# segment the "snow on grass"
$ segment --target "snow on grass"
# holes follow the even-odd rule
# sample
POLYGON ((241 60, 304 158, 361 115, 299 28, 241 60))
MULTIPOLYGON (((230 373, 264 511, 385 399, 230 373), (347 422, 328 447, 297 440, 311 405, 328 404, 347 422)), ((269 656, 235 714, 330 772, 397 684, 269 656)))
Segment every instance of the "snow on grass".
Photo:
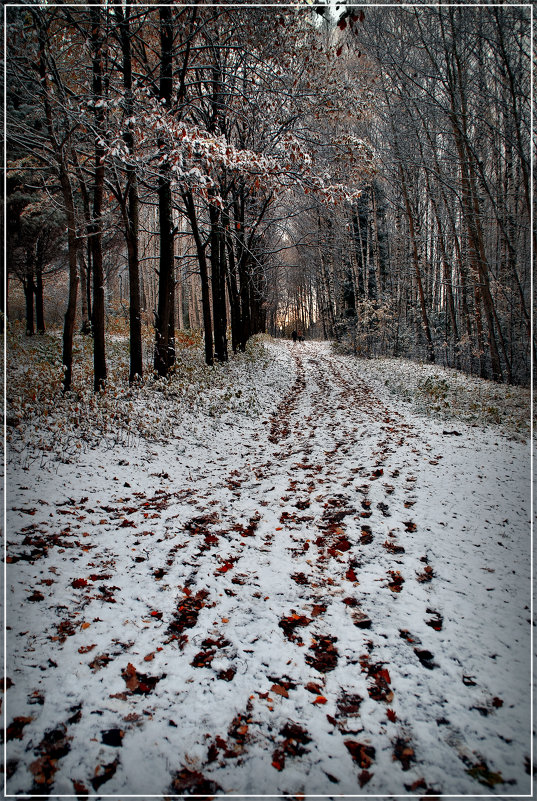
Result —
POLYGON ((111 337, 107 349, 108 375, 106 389, 96 395, 93 391, 91 338, 75 336, 72 391, 62 394, 61 340, 59 332, 28 338, 18 329, 7 336, 7 411, 9 452, 15 459, 48 459, 70 461, 82 449, 102 443, 128 446, 140 437, 147 442, 166 441, 175 436, 182 427, 195 428, 199 421, 213 420, 215 426, 251 421, 271 410, 284 390, 288 387, 293 374, 292 361, 281 362, 281 356, 269 357, 270 345, 260 336, 250 339, 245 353, 232 356, 229 362, 208 367, 204 362, 199 336, 177 334, 175 368, 168 379, 160 379, 151 373, 151 340, 145 342, 146 377, 142 385, 128 386, 128 340, 124 335, 111 337))
POLYGON ((383 385, 397 397, 411 404, 413 411, 446 420, 453 419, 473 425, 485 426, 493 425, 522 441, 530 435, 530 390, 524 387, 501 384, 469 375, 457 370, 401 358, 357 359, 355 361, 357 373, 383 385))

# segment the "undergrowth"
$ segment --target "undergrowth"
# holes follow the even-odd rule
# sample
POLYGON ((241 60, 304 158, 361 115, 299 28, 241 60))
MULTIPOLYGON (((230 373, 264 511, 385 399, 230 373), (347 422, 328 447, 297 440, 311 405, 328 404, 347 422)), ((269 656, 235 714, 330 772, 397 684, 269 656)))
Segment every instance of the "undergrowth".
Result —
POLYGON ((507 434, 521 440, 527 439, 530 432, 530 390, 524 387, 501 384, 464 373, 455 369, 415 362, 405 359, 380 358, 355 361, 361 374, 366 378, 378 380, 394 395, 412 405, 414 411, 445 420, 458 421, 472 425, 489 425, 498 426, 507 434))
POLYGON ((7 334, 7 365, 6 410, 8 453, 10 459, 52 458, 70 462, 81 449, 98 445, 128 445, 140 437, 148 441, 169 441, 176 427, 196 415, 223 420, 239 416, 254 417, 260 413, 263 404, 257 389, 256 375, 267 368, 270 361, 261 337, 254 337, 247 344, 246 352, 231 356, 229 362, 208 367, 204 362, 200 335, 195 332, 178 332, 176 343, 176 363, 168 378, 163 379, 153 374, 151 365, 152 339, 144 338, 144 380, 132 386, 128 384, 129 356, 127 338, 119 328, 107 341, 107 378, 105 390, 93 393, 93 345, 91 337, 75 336, 72 390, 66 393, 62 391, 61 333, 56 330, 40 336, 27 337, 21 327, 13 326, 7 334))

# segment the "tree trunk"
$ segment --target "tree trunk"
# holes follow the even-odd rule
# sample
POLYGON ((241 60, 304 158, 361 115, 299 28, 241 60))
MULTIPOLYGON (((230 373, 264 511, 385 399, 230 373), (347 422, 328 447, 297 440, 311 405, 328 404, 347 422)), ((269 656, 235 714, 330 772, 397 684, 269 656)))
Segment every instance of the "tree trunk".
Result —
POLYGON ((43 271, 41 265, 36 264, 35 278, 36 278, 34 290, 35 294, 36 320, 36 330, 38 334, 45 334, 44 305, 43 278, 43 271))
MULTIPOLYGON (((93 267, 93 308, 92 323, 94 342, 94 391, 97 392, 104 388, 107 373, 105 351, 105 309, 102 234, 103 197, 105 172, 104 115, 103 107, 99 105, 94 107, 96 129, 95 144, 94 173, 93 216, 91 230, 91 240, 93 267)), ((91 24, 92 70, 92 84, 93 98, 96 103, 103 100, 103 75, 101 23, 101 12, 99 8, 92 7, 90 11, 91 24)))
POLYGON ((62 158, 59 165, 59 175, 66 215, 68 239, 69 281, 68 302, 64 320, 62 357, 64 369, 63 389, 64 393, 70 390, 72 381, 72 362, 73 340, 76 316, 78 283, 76 223, 75 210, 72 188, 67 168, 62 158))
POLYGON ((88 270, 82 248, 79 249, 79 267, 81 296, 81 332, 83 335, 87 335, 91 333, 91 326, 88 305, 88 270))
MULTIPOLYGON (((158 182, 159 236, 160 253, 159 264, 158 302, 155 326, 156 335, 154 365, 156 372, 161 376, 165 377, 175 360, 174 343, 170 335, 173 330, 172 306, 174 286, 174 228, 173 223, 170 167, 166 159, 165 141, 161 138, 158 143, 162 161, 158 182)), ((160 34, 160 74, 159 97, 165 109, 170 110, 173 90, 172 70, 173 29, 171 8, 167 6, 159 6, 160 34)))
POLYGON ((225 275, 225 266, 222 262, 220 215, 219 211, 216 207, 211 205, 209 209, 210 227, 211 284, 212 294, 214 338, 214 353, 216 360, 222 362, 227 361, 228 356, 227 351, 226 326, 225 289, 224 279, 225 275))
MULTIPOLYGON (((134 152, 134 139, 130 123, 125 129, 123 137, 131 160, 126 167, 127 183, 127 193, 125 215, 125 232, 127 248, 129 277, 129 319, 130 353, 129 383, 133 383, 137 378, 141 379, 143 375, 143 357, 141 323, 139 249, 139 201, 136 169, 133 162, 134 152)), ((129 21, 130 7, 126 5, 123 12, 120 6, 115 9, 120 18, 121 42, 123 61, 123 83, 125 94, 125 114, 130 121, 134 115, 134 106, 132 82, 131 34, 129 21)))
POLYGON ((207 365, 213 365, 214 361, 213 348, 211 309, 208 270, 205 249, 198 226, 195 207, 191 192, 182 194, 193 237, 195 242, 200 273, 202 298, 202 305, 205 351, 205 360, 207 365))
POLYGON ((26 254, 26 270, 23 284, 25 299, 26 333, 27 336, 33 336, 35 332, 34 323, 34 293, 35 289, 34 280, 34 267, 33 263, 34 257, 30 248, 26 254))
POLYGON ((39 42, 39 69, 45 114, 47 132, 55 154, 57 171, 60 182, 66 217, 68 240, 69 281, 68 300, 64 321, 62 344, 62 360, 64 369, 63 392, 70 391, 72 380, 72 358, 74 329, 75 325, 78 283, 77 260, 77 246, 75 208, 71 184, 63 146, 58 142, 55 136, 48 86, 48 73, 46 59, 46 29, 41 19, 37 16, 37 22, 39 42))
MULTIPOLYGON (((232 239, 228 232, 226 236, 226 241, 228 256, 226 263, 226 273, 228 292, 230 302, 232 350, 235 354, 239 349, 240 343, 240 320, 241 314, 239 290, 238 292, 235 253, 232 239)), ((226 231, 229 231, 229 215, 224 216, 224 226, 226 231)))
POLYGON ((403 195, 409 228, 413 262, 415 271, 423 327, 427 342, 427 358, 430 363, 435 363, 435 357, 434 346, 431 333, 427 311, 419 261, 419 257, 415 229, 414 217, 410 202, 405 174, 401 163, 399 167, 403 195))

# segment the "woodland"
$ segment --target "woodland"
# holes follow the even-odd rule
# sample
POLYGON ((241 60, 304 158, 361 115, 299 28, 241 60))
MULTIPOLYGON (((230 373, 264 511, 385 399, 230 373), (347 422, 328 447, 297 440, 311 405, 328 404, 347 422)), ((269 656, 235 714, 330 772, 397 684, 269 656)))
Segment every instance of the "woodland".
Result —
POLYGON ((534 773, 531 712, 532 572, 530 524, 531 190, 530 6, 525 5, 97 4, 6 4, 6 304, 2 310, 5 341, 5 671, 0 704, 4 719, 4 794, 13 797, 325 797, 531 797, 534 773))
POLYGON ((202 332, 205 363, 226 362, 231 353, 243 352, 250 337, 263 331, 279 338, 299 329, 307 339, 336 339, 342 349, 361 357, 402 356, 458 369, 499 382, 528 384, 530 357, 530 9, 523 6, 313 6, 297 7, 102 5, 28 6, 7 8, 7 321, 20 321, 27 337, 62 325, 63 390, 72 388, 73 340, 80 332, 93 343, 93 389, 107 385, 107 349, 119 320, 129 336, 129 383, 173 372, 181 336, 202 332))

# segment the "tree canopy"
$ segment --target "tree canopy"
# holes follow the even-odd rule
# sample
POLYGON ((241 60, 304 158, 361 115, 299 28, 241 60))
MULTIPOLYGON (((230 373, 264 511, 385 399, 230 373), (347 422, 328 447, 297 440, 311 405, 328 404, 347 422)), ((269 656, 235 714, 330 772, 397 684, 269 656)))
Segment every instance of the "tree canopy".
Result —
POLYGON ((71 388, 73 337, 77 323, 94 337, 94 389, 106 385, 106 319, 128 299, 132 383, 151 370, 164 377, 174 368, 176 330, 202 327, 206 362, 227 361, 229 348, 243 351, 250 335, 263 331, 283 336, 298 328, 309 336, 335 339, 358 355, 410 355, 504 381, 528 382, 530 340, 530 199, 529 11, 521 6, 303 7, 59 5, 7 9, 8 274, 24 286, 26 331, 34 333, 34 296, 39 330, 45 330, 43 278, 51 270, 68 277, 63 339, 64 387, 71 388), (155 327, 152 364, 143 364, 142 325, 155 327))

